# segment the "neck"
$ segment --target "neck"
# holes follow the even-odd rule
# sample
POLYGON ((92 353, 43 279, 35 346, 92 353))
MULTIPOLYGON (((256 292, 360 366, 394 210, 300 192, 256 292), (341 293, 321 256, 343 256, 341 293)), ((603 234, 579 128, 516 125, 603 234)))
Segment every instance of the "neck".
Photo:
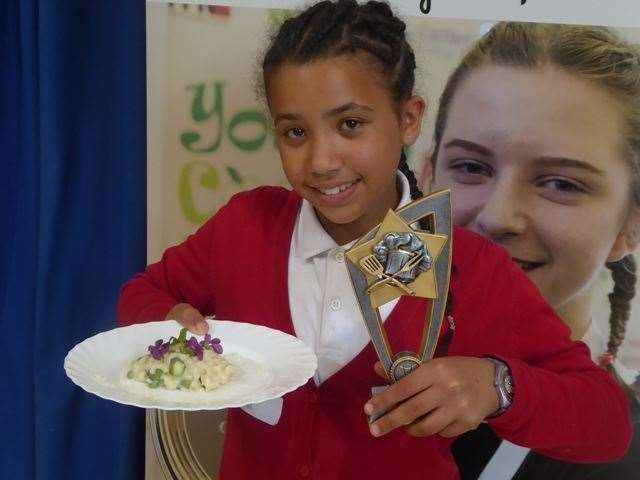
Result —
POLYGON ((589 328, 591 321, 591 311, 592 287, 577 296, 573 298, 564 304, 555 308, 556 312, 564 322, 571 329, 571 340, 578 340, 582 339, 589 328))
POLYGON ((361 237, 371 229, 355 228, 351 225, 330 224, 316 211, 319 221, 330 236, 338 245, 343 246, 361 237))

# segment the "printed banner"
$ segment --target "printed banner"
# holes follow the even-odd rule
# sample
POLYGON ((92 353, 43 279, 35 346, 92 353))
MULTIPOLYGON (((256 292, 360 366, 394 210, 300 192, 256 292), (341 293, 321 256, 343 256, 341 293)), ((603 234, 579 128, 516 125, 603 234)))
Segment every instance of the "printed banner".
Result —
MULTIPOLYGON (((399 14, 406 15, 448 18, 486 20, 510 20, 534 22, 544 22, 631 27, 640 25, 640 4, 635 0, 609 0, 605 3, 601 0, 565 0, 559 1, 541 0, 389 0, 389 2, 399 14)), ((182 3, 239 7, 297 9, 306 7, 311 2, 304 0, 190 0, 182 3)), ((166 3, 166 0, 148 0, 155 2, 166 3)))
MULTIPOLYGON (((182 241, 220 208, 235 193, 263 185, 286 185, 265 100, 260 91, 258 61, 266 46, 270 33, 296 8, 308 5, 309 1, 231 1, 171 3, 155 0, 148 0, 147 5, 148 138, 148 261, 157 261, 166 248, 182 241)), ((605 3, 593 0, 566 0, 559 2, 536 0, 434 0, 427 2, 397 0, 390 2, 406 17, 408 38, 417 56, 416 93, 427 98, 428 108, 420 140, 408 150, 409 164, 418 175, 420 184, 427 190, 431 176, 428 159, 433 151, 434 123, 440 96, 450 75, 468 49, 500 19, 558 23, 607 25, 631 43, 640 44, 640 2, 633 0, 616 0, 605 3)), ((602 333, 604 351, 609 328, 609 303, 607 295, 612 289, 611 273, 603 267, 597 281, 590 318, 602 333)), ((628 367, 640 368, 640 299, 636 296, 619 356, 628 367)))
MULTIPOLYGON (((222 206, 232 194, 264 184, 286 186, 265 102, 258 88, 258 60, 269 34, 290 11, 284 10, 148 2, 148 176, 148 231, 148 261, 156 261, 167 246, 179 243, 222 206)), ((420 140, 409 152, 409 162, 415 172, 421 172, 431 148, 434 117, 440 93, 448 76, 470 44, 490 28, 493 21, 459 20, 409 15, 406 19, 409 39, 414 48, 418 65, 416 91, 428 100, 429 106, 420 140)), ((617 29, 630 42, 640 43, 640 29, 617 29)), ((605 294, 595 303, 605 324, 609 307, 605 294)), ((629 327, 640 337, 640 320, 629 327)), ((633 312, 634 319, 640 315, 639 305, 633 312)))

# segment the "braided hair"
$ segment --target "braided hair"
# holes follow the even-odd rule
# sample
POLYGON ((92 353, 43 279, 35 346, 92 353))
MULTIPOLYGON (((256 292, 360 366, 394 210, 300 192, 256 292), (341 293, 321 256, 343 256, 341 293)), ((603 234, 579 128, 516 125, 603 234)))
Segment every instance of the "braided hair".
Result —
MULTIPOLYGON (((263 82, 264 92, 268 92, 269 77, 277 68, 286 63, 303 64, 319 59, 363 52, 375 59, 382 75, 387 83, 393 101, 398 105, 412 96, 415 80, 415 55, 405 36, 406 24, 395 15, 386 2, 370 1, 361 5, 354 0, 320 1, 296 16, 286 20, 273 37, 262 62, 263 82)), ((406 156, 403 151, 398 168, 409 179, 411 198, 416 199, 423 196, 414 173, 408 166, 406 156)))
POLYGON ((406 24, 395 16, 388 4, 383 2, 373 1, 360 5, 354 0, 321 1, 296 16, 286 20, 273 37, 263 59, 262 65, 264 89, 268 93, 268 76, 284 63, 304 64, 319 59, 361 52, 365 52, 377 60, 382 74, 387 82, 394 101, 400 102, 411 97, 414 85, 415 55, 405 36, 406 24))
MULTIPOLYGON (((617 377, 613 364, 618 352, 619 347, 624 339, 626 331, 626 326, 630 316, 630 309, 631 301, 635 295, 636 283, 636 261, 632 255, 628 255, 620 260, 605 264, 611 273, 614 284, 613 290, 608 296, 611 310, 609 319, 610 327, 610 334, 606 352, 600 358, 601 365, 607 369, 612 374, 617 377)), ((619 382, 624 385, 624 382, 619 382)))

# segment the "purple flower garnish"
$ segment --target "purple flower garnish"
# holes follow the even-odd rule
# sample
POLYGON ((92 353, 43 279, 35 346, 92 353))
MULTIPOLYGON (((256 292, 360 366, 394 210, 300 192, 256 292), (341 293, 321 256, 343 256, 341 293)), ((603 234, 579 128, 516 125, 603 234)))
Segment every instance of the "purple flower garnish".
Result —
POLYGON ((156 340, 155 344, 148 347, 148 349, 152 357, 157 360, 162 360, 163 356, 168 352, 169 348, 169 342, 163 343, 163 339, 158 339, 160 340, 156 340))
POLYGON ((221 344, 221 340, 218 338, 214 338, 211 342, 210 344, 212 348, 216 353, 221 354, 223 353, 223 348, 221 344))
POLYGON ((203 360, 203 347, 198 343, 196 338, 192 336, 187 342, 186 344, 189 349, 197 356, 199 360, 203 360))
POLYGON ((223 350, 220 338, 212 338, 210 334, 207 333, 204 338, 204 340, 199 344, 204 348, 210 348, 218 354, 222 354, 223 350))

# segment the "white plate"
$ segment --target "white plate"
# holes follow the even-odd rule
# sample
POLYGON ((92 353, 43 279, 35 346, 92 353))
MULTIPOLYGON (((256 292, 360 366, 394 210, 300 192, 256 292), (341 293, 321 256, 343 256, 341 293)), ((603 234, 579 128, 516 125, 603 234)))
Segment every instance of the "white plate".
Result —
POLYGON ((128 367, 132 361, 148 352, 147 347, 159 339, 168 340, 172 336, 177 337, 181 327, 177 322, 171 321, 154 322, 118 328, 93 336, 78 344, 66 355, 64 366, 67 376, 76 384, 91 393, 119 403, 141 407, 168 410, 214 410, 257 403, 279 397, 305 384, 317 369, 317 359, 314 353, 297 338, 274 329, 246 323, 217 320, 208 320, 212 336, 221 338, 225 358, 235 367, 230 383, 208 392, 190 392, 148 388, 145 384, 125 378, 128 367))

